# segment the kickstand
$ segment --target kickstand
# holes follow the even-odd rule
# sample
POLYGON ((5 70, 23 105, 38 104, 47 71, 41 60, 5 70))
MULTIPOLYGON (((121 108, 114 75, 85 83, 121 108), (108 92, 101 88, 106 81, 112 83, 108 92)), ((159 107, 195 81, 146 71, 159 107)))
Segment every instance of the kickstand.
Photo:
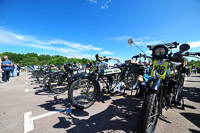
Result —
POLYGON ((133 89, 131 89, 131 98, 133 95, 133 89))
POLYGON ((159 119, 163 120, 164 122, 165 118, 168 118, 164 116, 165 115, 159 114, 159 119))

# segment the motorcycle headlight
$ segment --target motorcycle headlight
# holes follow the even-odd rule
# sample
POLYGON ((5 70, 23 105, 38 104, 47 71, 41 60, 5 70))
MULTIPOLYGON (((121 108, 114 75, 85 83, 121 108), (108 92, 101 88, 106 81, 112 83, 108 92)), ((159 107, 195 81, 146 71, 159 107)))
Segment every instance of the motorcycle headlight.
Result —
POLYGON ((162 45, 158 45, 154 47, 153 52, 153 56, 158 58, 162 58, 166 56, 168 54, 168 50, 166 46, 162 45))

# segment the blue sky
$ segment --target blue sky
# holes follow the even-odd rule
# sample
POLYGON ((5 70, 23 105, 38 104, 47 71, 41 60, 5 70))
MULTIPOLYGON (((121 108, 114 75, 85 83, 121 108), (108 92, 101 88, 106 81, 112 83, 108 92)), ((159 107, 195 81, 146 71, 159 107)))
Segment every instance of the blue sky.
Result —
POLYGON ((130 59, 135 54, 141 53, 135 46, 128 45, 127 41, 129 38, 133 38, 135 43, 148 54, 150 53, 146 47, 146 45, 156 44, 176 41, 180 43, 189 43, 191 47, 190 51, 200 51, 200 0, 117 0, 0 0, 0 52, 7 52, 5 51, 20 53, 34 52, 40 54, 61 55, 69 57, 83 58, 94 58, 95 54, 116 57, 122 60, 130 59))

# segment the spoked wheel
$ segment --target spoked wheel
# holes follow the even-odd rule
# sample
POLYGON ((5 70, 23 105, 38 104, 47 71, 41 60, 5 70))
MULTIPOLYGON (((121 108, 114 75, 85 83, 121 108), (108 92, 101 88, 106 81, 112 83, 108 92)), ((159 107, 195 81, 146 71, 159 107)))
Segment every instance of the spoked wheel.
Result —
POLYGON ((70 83, 69 77, 59 74, 55 74, 57 75, 52 75, 50 78, 49 82, 48 83, 49 89, 54 93, 58 94, 63 93, 68 90, 70 83))
POLYGON ((97 95, 97 91, 96 88, 97 90, 95 83, 88 79, 81 79, 74 81, 71 86, 68 93, 68 97, 71 104, 73 106, 78 109, 84 109, 88 108, 93 105, 96 100, 97 95))
POLYGON ((43 82, 44 74, 40 72, 36 75, 36 78, 39 84, 43 84, 43 82))
POLYGON ((138 83, 138 75, 135 74, 131 72, 129 72, 127 73, 125 79, 126 77, 125 82, 126 86, 127 85, 129 89, 135 89, 137 87, 138 83))
POLYGON ((46 74, 43 79, 43 82, 44 86, 48 87, 48 83, 50 79, 50 74, 46 74))
POLYGON ((155 130, 158 118, 158 99, 156 93, 152 92, 148 92, 146 96, 146 98, 143 104, 142 111, 140 115, 140 120, 141 120, 139 124, 139 129, 138 129, 139 131, 137 132, 144 133, 150 133, 155 132, 155 130))
POLYGON ((181 106, 182 104, 182 108, 184 108, 184 104, 183 95, 183 87, 182 87, 178 88, 178 89, 176 93, 174 99, 175 97, 174 102, 174 106, 176 107, 177 106, 181 106), (182 102, 182 103, 181 104, 181 102, 182 102))

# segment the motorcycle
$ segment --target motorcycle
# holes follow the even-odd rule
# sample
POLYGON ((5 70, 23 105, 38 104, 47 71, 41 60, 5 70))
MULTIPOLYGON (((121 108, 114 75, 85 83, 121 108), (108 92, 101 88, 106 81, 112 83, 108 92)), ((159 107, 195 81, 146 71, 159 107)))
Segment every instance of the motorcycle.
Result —
POLYGON ((183 66, 184 58, 181 54, 186 51, 191 47, 187 44, 183 44, 179 47, 180 51, 173 54, 172 51, 169 54, 168 52, 179 45, 179 43, 175 42, 172 43, 163 44, 152 46, 148 46, 149 49, 152 50, 152 55, 153 65, 151 73, 151 76, 145 86, 146 94, 142 107, 141 113, 140 114, 140 118, 138 132, 141 133, 150 133, 155 132, 155 130, 158 120, 158 118, 162 118, 162 108, 163 108, 167 109, 173 105, 177 106, 182 100, 182 107, 184 107, 184 103, 182 94, 183 94, 184 75, 186 71, 185 67, 183 66))
POLYGON ((136 60, 137 63, 139 57, 140 59, 139 63, 145 67, 144 70, 145 68, 145 73, 143 75, 139 75, 138 84, 136 90, 136 94, 134 95, 138 98, 139 98, 143 99, 145 96, 145 90, 144 88, 147 82, 150 77, 151 68, 150 66, 150 62, 148 63, 147 64, 146 59, 152 59, 152 57, 148 56, 145 54, 139 54, 134 56, 131 58, 136 60), (141 62, 141 58, 144 58, 144 62, 141 62))
POLYGON ((98 54, 95 56, 97 61, 97 65, 94 69, 94 70, 89 73, 83 73, 77 74, 73 77, 78 80, 74 80, 69 89, 68 95, 69 101, 71 105, 78 109, 84 109, 88 108, 93 105, 98 98, 100 94, 101 91, 108 93, 124 92, 126 88, 127 89, 132 90, 136 88, 138 81, 138 75, 132 72, 131 66, 133 65, 126 63, 121 63, 118 59, 110 57, 103 57, 98 55, 98 54), (117 65, 116 63, 115 66, 110 68, 107 64, 108 60, 109 61, 113 60, 117 61, 117 65), (106 87, 100 87, 100 82, 106 85, 104 86, 106 87))

